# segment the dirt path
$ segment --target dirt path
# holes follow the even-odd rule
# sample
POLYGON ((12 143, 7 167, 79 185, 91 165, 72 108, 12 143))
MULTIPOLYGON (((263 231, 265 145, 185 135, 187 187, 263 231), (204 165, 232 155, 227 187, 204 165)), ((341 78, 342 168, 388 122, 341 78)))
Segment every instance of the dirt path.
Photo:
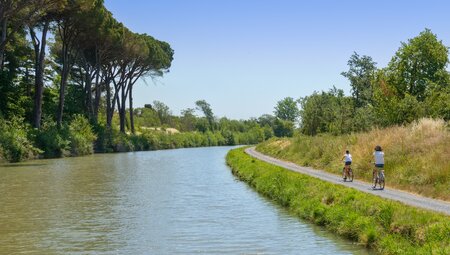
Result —
MULTIPOLYGON (((289 170, 305 174, 330 182, 346 186, 368 193, 389 199, 399 201, 405 204, 439 212, 450 215, 450 203, 420 196, 406 192, 386 187, 384 190, 373 190, 370 183, 357 180, 350 182, 343 182, 341 177, 321 170, 317 170, 307 167, 302 167, 293 163, 280 160, 263 154, 256 151, 254 146, 245 150, 246 153, 256 158, 278 166, 280 166, 289 170)), ((387 178, 387 186, 389 182, 387 178)))

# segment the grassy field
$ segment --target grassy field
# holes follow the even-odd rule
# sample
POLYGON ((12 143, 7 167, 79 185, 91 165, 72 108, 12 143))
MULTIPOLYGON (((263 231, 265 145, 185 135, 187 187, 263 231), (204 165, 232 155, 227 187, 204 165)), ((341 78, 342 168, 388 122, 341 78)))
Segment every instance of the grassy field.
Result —
POLYGON ((369 248, 381 254, 450 254, 450 217, 436 213, 403 205, 398 202, 387 200, 349 188, 333 184, 286 170, 282 168, 254 159, 246 154, 243 148, 231 150, 227 156, 227 162, 236 176, 250 185, 257 191, 281 204, 298 216, 325 227, 334 232, 369 248))
POLYGON ((373 149, 377 144, 382 146, 385 153, 385 169, 387 181, 387 186, 404 190, 426 196, 450 201, 450 132, 446 123, 441 120, 423 119, 418 122, 405 126, 397 126, 384 129, 375 129, 370 132, 339 136, 321 135, 312 137, 300 135, 293 138, 273 139, 265 142, 257 146, 257 151, 302 165, 325 170, 332 173, 340 174, 343 164, 341 159, 346 149, 350 150, 353 157, 352 167, 355 173, 355 177, 371 182, 372 174, 373 149))

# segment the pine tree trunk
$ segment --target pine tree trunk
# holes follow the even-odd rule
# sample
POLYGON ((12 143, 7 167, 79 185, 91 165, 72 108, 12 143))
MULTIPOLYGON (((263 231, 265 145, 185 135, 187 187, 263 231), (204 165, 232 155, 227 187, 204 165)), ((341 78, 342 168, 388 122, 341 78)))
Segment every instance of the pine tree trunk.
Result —
POLYGON ((129 103, 130 119, 130 125, 131 131, 134 135, 135 134, 134 119, 133 103, 132 90, 132 85, 130 85, 129 90, 129 103))
MULTIPOLYGON (((33 43, 35 50, 35 95, 34 99, 33 120, 33 124, 35 128, 39 129, 41 125, 42 111, 42 100, 44 85, 45 53, 47 34, 49 26, 49 22, 45 22, 42 32, 40 44, 36 41, 33 43)), ((34 31, 30 28, 30 33, 35 37, 34 31)))
POLYGON ((4 56, 6 44, 7 26, 7 18, 4 18, 1 23, 1 27, 0 46, 0 71, 2 71, 4 66, 4 56))

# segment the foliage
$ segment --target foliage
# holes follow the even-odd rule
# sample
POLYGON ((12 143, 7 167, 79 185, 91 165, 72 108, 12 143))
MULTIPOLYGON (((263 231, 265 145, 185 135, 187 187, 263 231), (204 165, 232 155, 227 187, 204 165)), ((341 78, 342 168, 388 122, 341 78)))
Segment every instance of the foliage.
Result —
POLYGON ((35 158, 41 151, 33 146, 33 144, 28 137, 30 126, 23 124, 23 119, 19 118, 14 118, 10 121, 0 118, 0 158, 3 158, 8 161, 13 162, 17 162, 28 159, 35 158))
POLYGON ((425 116, 429 116, 435 118, 441 118, 448 121, 450 120, 450 85, 445 86, 447 87, 433 86, 429 91, 429 93, 424 102, 424 108, 425 116))
POLYGON ((274 112, 275 116, 280 119, 292 122, 294 122, 298 119, 299 115, 299 110, 297 106, 297 102, 292 98, 291 97, 287 97, 282 100, 278 101, 274 112))
POLYGON ((421 101, 425 99, 428 86, 430 82, 439 84, 442 79, 442 75, 449 76, 445 69, 448 63, 448 48, 443 45, 442 41, 438 41, 437 36, 427 28, 416 37, 408 40, 408 43, 403 43, 392 59, 387 68, 388 74, 388 80, 395 88, 399 96, 402 97, 407 93, 421 101))
POLYGON ((450 250, 450 217, 443 215, 408 206, 399 202, 388 200, 339 185, 329 183, 312 177, 289 171, 283 168, 255 159, 244 153, 243 149, 239 148, 229 152, 227 156, 227 163, 231 166, 233 174, 259 192, 290 210, 294 214, 311 222, 325 227, 329 230, 360 244, 372 249, 381 254, 448 254, 450 250))
POLYGON ((292 137, 294 133, 294 124, 292 121, 280 119, 277 118, 275 121, 273 131, 274 135, 278 137, 292 137))
POLYGON ((68 138, 68 131, 67 126, 62 127, 61 129, 57 127, 57 123, 48 116, 45 116, 42 125, 40 129, 34 131, 35 135, 35 143, 37 147, 43 151, 43 156, 46 158, 51 158, 67 156, 70 154, 70 142, 68 138))
POLYGON ((343 91, 334 88, 327 92, 318 93, 316 92, 311 95, 300 99, 301 109, 300 113, 301 119, 301 130, 304 134, 313 135, 329 132, 330 133, 337 134, 348 133, 352 131, 352 118, 354 110, 353 102, 351 98, 344 96, 343 91))
MULTIPOLYGON (((22 118, 25 127, 29 122, 39 130, 24 129, 36 146, 44 151, 43 157, 57 157, 67 155, 80 155, 92 152, 91 141, 97 137, 94 148, 98 152, 122 151, 201 146, 252 144, 274 137, 293 136, 299 119, 299 131, 310 136, 327 133, 335 135, 347 134, 400 124, 407 124, 424 117, 450 119, 450 75, 446 69, 448 62, 448 50, 432 31, 427 29, 401 46, 386 68, 377 69, 371 57, 354 53, 348 62, 349 69, 341 74, 349 79, 352 90, 352 96, 345 96, 343 91, 334 87, 326 92, 315 92, 311 95, 295 100, 291 96, 280 100, 275 107, 273 116, 266 113, 257 119, 237 120, 216 117, 209 103, 204 100, 195 101, 195 105, 204 115, 197 118, 192 107, 182 111, 181 116, 174 116, 167 105, 157 101, 145 108, 133 109, 133 86, 140 78, 161 76, 168 71, 173 60, 174 52, 168 43, 156 39, 149 35, 134 33, 114 18, 101 1, 86 0, 66 1, 8 1, 11 12, 0 13, 2 22, 7 22, 8 35, 0 43, 0 116, 10 122, 17 117, 22 118), (162 131, 169 128, 178 130, 184 134, 168 134, 162 131), (48 47, 44 44, 46 34, 48 30, 49 38, 55 38, 48 47), (89 121, 83 120, 78 115, 84 115, 89 121), (41 114, 45 117, 41 125, 41 114)), ((3 148, 3 155, 9 151, 3 148)))
POLYGON ((157 115, 159 119, 160 125, 168 124, 170 123, 170 119, 172 114, 169 107, 162 102, 158 101, 154 101, 153 104, 153 109, 157 115))
POLYGON ((300 125, 301 132, 308 135, 316 135, 322 133, 331 133, 336 135, 369 130, 375 127, 387 127, 392 125, 407 124, 425 117, 442 118, 449 121, 450 75, 446 69, 448 62, 448 50, 428 28, 417 36, 403 43, 386 68, 377 70, 371 56, 361 56, 355 52, 348 62, 349 70, 341 74, 349 79, 352 90, 352 97, 344 96, 342 91, 334 88, 328 92, 315 92, 311 95, 300 99, 301 108, 300 113, 301 118, 300 125))
POLYGON ((202 111, 205 117, 208 122, 209 126, 208 130, 214 130, 214 122, 215 118, 213 112, 209 103, 208 103, 204 100, 199 100, 195 102, 197 109, 198 109, 202 111))
POLYGON ((82 155, 93 154, 93 146, 95 139, 96 141, 96 136, 93 132, 91 127, 88 121, 84 116, 80 115, 75 115, 74 119, 73 119, 69 125, 69 136, 71 155, 77 156, 82 155))
POLYGON ((356 107, 362 107, 372 103, 372 86, 373 76, 376 70, 376 64, 370 56, 360 56, 355 51, 348 62, 349 69, 347 72, 343 72, 340 74, 349 79, 352 90, 352 96, 355 102, 356 107))

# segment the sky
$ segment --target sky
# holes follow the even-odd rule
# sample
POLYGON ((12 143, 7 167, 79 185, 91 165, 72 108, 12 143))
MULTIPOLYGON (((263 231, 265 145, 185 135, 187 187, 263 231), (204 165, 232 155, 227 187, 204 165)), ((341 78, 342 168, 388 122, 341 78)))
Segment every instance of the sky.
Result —
POLYGON ((148 34, 171 45, 175 53, 170 72, 161 77, 138 82, 133 89, 135 108, 157 100, 169 106, 174 115, 180 115, 180 111, 187 108, 195 108, 196 100, 207 100, 216 116, 234 119, 245 119, 273 113, 276 103, 286 97, 298 98, 307 96, 316 91, 328 90, 334 86, 350 95, 350 84, 340 73, 348 69, 347 62, 353 53, 371 56, 379 68, 385 67, 402 43, 416 36, 426 28, 431 29, 446 46, 450 45, 450 1, 421 1, 411 0, 381 1, 319 0, 313 1, 287 0, 173 0, 105 0, 105 5, 113 14, 115 18, 134 32, 148 34))

